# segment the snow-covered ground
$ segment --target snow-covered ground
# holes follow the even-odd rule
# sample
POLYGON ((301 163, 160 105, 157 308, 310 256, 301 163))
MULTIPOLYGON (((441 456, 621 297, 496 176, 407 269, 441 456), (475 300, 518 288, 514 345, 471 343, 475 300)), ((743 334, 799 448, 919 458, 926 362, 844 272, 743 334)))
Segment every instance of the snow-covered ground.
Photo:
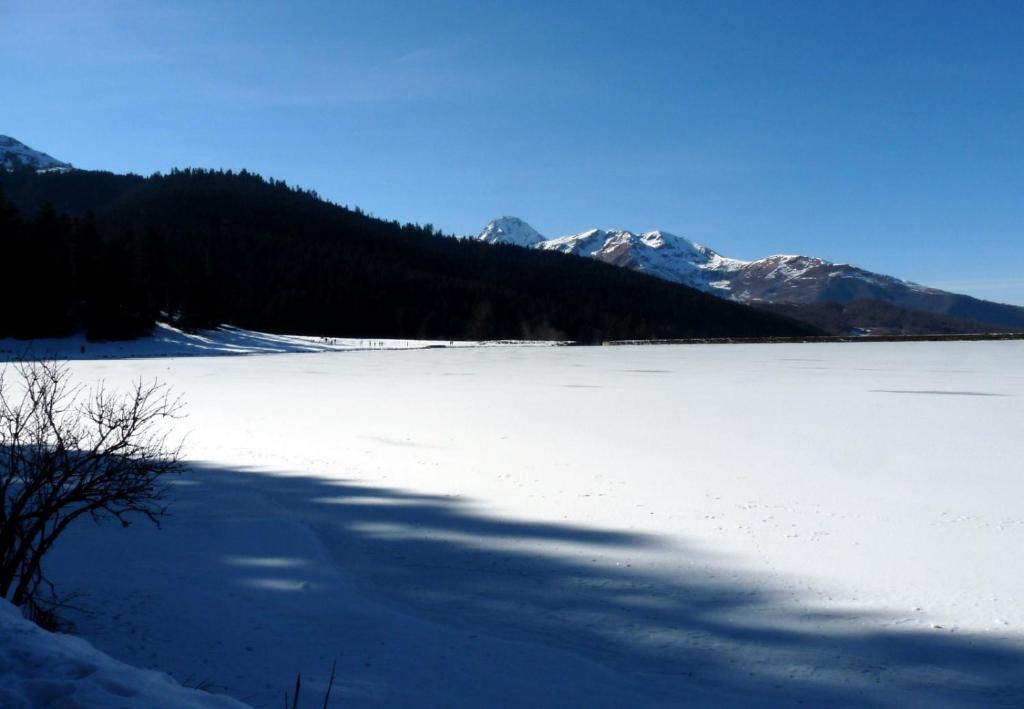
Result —
MULTIPOLYGON (((73 359, 172 357, 331 352, 363 350, 422 349, 436 347, 467 347, 500 346, 508 343, 492 342, 415 340, 406 339, 338 338, 268 334, 225 325, 218 329, 186 332, 164 323, 157 323, 151 335, 133 340, 101 342, 90 342, 82 335, 64 338, 29 340, 18 340, 11 338, 0 338, 0 361, 27 357, 73 359)), ((558 344, 547 342, 516 342, 517 346, 558 344)))
POLYGON ((83 637, 120 660, 165 671, 187 684, 201 683, 256 706, 277 707, 301 670, 307 707, 319 707, 332 660, 338 660, 337 705, 450 706, 1022 706, 1024 700, 1024 343, 1012 341, 577 348, 493 348, 78 361, 71 368, 84 381, 159 377, 185 396, 189 406, 187 452, 195 467, 175 485, 174 515, 162 529, 81 526, 54 553, 50 569, 63 590, 89 594, 77 602, 93 613, 72 617, 83 637))
POLYGON ((49 633, 23 618, 17 609, 0 598, 0 707, 7 709, 37 709, 43 707, 59 707, 63 709, 116 709, 124 707, 144 707, 148 709, 243 709, 244 705, 228 697, 181 686, 165 674, 138 669, 117 661, 98 651, 82 639, 66 635, 49 633))

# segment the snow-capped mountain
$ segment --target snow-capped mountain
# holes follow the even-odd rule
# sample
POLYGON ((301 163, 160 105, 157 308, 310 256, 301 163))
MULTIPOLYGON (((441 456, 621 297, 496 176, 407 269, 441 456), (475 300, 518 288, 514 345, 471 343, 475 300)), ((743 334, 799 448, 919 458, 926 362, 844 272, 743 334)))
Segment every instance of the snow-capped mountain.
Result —
POLYGON ((9 170, 26 168, 34 169, 38 172, 71 170, 72 166, 68 163, 60 161, 45 153, 35 150, 15 139, 8 136, 0 135, 0 169, 9 170))
POLYGON ((478 240, 490 243, 501 243, 527 247, 532 247, 544 241, 544 237, 523 221, 515 217, 505 216, 490 222, 478 236, 478 240))
POLYGON ((543 241, 535 248, 591 257, 611 264, 629 268, 662 278, 716 293, 728 288, 724 275, 740 269, 744 262, 723 257, 707 247, 667 232, 657 231, 638 233, 622 230, 607 231, 595 229, 577 234, 543 241))
POLYGON ((850 302, 860 300, 877 300, 907 308, 952 315, 981 322, 1024 327, 1024 308, 984 301, 935 289, 852 266, 801 255, 775 255, 751 261, 728 258, 707 247, 680 236, 661 231, 639 232, 594 229, 568 236, 547 239, 519 218, 504 217, 489 224, 477 238, 490 243, 506 243, 588 257, 686 285, 730 299, 747 303, 787 303, 850 302))
POLYGON ((900 289, 915 293, 941 293, 913 283, 812 257, 793 255, 775 255, 751 261, 747 261, 724 257, 708 247, 668 232, 656 231, 637 233, 625 230, 591 230, 572 235, 548 239, 520 219, 504 217, 489 224, 477 238, 492 243, 506 243, 594 258, 607 263, 628 268, 740 301, 795 302, 811 302, 869 297, 878 289, 900 289))

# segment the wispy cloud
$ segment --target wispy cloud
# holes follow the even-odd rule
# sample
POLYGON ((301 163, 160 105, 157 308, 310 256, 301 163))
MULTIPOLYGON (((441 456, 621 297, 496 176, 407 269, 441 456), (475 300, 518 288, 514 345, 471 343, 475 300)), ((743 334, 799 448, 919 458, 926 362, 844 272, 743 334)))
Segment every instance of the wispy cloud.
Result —
POLYGON ((33 76, 50 77, 70 66, 80 82, 104 100, 151 104, 188 101, 247 108, 329 107, 382 102, 396 103, 469 94, 475 89, 459 61, 465 42, 453 36, 419 46, 368 45, 362 40, 332 42, 303 40, 284 33, 277 35, 247 26, 225 29, 227 12, 212 5, 155 0, 144 4, 119 3, 108 0, 57 1, 50 7, 17 0, 10 8, 0 10, 0 61, 18 59, 33 76))

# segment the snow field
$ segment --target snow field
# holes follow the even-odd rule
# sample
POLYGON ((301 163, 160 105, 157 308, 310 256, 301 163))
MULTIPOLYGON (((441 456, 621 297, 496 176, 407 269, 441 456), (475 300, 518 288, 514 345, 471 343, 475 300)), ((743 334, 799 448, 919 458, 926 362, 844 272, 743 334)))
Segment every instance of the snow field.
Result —
POLYGON ((74 362, 74 373, 85 381, 159 377, 185 396, 189 407, 187 450, 195 468, 175 485, 174 516, 162 530, 83 527, 56 552, 51 567, 63 589, 86 592, 93 616, 74 619, 87 639, 123 661, 203 681, 254 706, 276 706, 300 669, 313 697, 338 659, 337 698, 345 705, 481 706, 876 705, 944 706, 1017 705, 1024 699, 1024 563, 1023 477, 1024 346, 1008 342, 465 349, 74 362))

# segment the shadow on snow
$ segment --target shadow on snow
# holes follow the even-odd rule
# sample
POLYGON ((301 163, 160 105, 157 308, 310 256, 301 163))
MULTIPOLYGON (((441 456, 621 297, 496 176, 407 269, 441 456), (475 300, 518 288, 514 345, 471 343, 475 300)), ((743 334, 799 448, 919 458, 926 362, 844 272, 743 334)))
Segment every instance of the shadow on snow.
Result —
MULTIPOLYGON (((963 633, 885 628, 864 612, 807 613, 765 585, 729 572, 711 554, 651 536, 569 525, 515 521, 487 516, 459 498, 415 494, 396 489, 314 477, 196 465, 177 490, 178 508, 189 519, 206 504, 226 516, 222 524, 230 524, 231 500, 258 499, 312 530, 345 579, 360 588, 361 593, 414 617, 490 637, 560 649, 568 656, 583 656, 628 679, 637 693, 629 698, 609 693, 607 703, 678 705, 707 704, 857 706, 893 705, 907 701, 924 706, 995 704, 1024 705, 1024 648, 1011 643, 963 633), (613 562, 661 546, 693 563, 693 578, 646 572, 613 562)), ((306 594, 306 603, 315 608, 319 594, 331 593, 331 580, 316 574, 317 560, 286 557, 269 538, 263 550, 250 544, 238 554, 204 559, 197 570, 219 564, 234 594, 306 594)), ((544 687, 538 686, 536 705, 549 704, 544 687)), ((384 643, 404 643, 401 633, 381 638, 384 643)))

